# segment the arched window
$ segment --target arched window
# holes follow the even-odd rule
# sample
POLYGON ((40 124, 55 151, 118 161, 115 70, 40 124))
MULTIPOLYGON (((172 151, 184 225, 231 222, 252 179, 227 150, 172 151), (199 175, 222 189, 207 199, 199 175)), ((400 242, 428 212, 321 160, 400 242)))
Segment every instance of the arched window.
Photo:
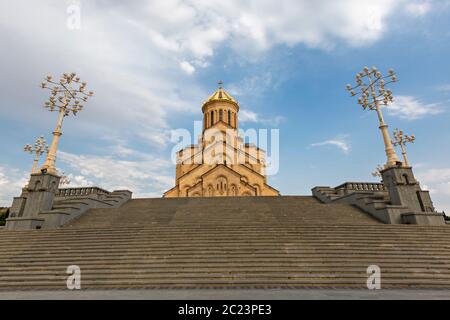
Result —
POLYGON ((223 121, 223 111, 221 108, 219 111, 219 121, 223 121))
POLYGON ((212 110, 210 114, 211 115, 210 120, 211 120, 210 125, 211 126, 215 125, 214 124, 214 113, 212 110))
POLYGON ((228 110, 228 115, 227 113, 228 117, 227 116, 228 125, 232 126, 231 125, 231 112, 232 111, 228 110))
POLYGON ((234 127, 237 127, 237 124, 236 113, 233 113, 234 127))
POLYGON ((227 193, 227 179, 224 177, 219 177, 217 180, 217 186, 216 190, 217 190, 219 195, 226 195, 227 193))
POLYGON ((207 195, 210 196, 214 196, 214 191, 212 185, 209 185, 207 189, 207 195))

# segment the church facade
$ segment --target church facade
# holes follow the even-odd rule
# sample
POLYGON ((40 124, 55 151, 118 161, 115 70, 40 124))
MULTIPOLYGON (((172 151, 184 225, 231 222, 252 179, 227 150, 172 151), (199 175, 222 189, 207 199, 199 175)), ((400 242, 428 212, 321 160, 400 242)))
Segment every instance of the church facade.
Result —
POLYGON ((188 146, 177 152, 177 157, 175 186, 164 193, 164 197, 201 197, 224 196, 276 196, 280 195, 278 190, 268 185, 265 171, 266 167, 265 156, 265 151, 250 143, 244 143, 244 139, 238 134, 238 121, 239 105, 235 99, 222 88, 220 83, 219 88, 205 101, 202 107, 203 119, 203 129, 197 144, 188 146))

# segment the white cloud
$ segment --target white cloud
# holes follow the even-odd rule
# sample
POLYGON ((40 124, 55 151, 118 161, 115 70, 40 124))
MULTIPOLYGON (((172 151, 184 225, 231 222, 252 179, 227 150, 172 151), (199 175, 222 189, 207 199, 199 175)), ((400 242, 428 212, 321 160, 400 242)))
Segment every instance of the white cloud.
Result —
POLYGON ((441 91, 446 92, 450 92, 450 84, 445 84, 447 85, 442 85, 437 87, 438 90, 441 91))
POLYGON ((348 154, 350 153, 351 149, 349 142, 347 141, 348 137, 347 135, 341 135, 331 139, 316 143, 311 143, 310 147, 331 146, 329 145, 334 146, 341 150, 343 153, 348 154))
POLYGON ((430 188, 430 191, 450 196, 450 168, 433 168, 435 169, 430 169, 423 171, 418 172, 417 175, 419 180, 430 188))
POLYGON ((0 206, 10 206, 14 197, 19 196, 23 187, 27 184, 29 177, 29 172, 22 171, 17 169, 5 166, 0 166, 0 206))
POLYGON ((264 125, 275 127, 285 120, 283 116, 264 117, 252 111, 248 110, 240 110, 239 113, 239 121, 242 123, 260 123, 264 125))
POLYGON ((450 168, 433 168, 431 169, 424 169, 418 170, 416 174, 418 179, 421 183, 424 189, 429 189, 431 197, 437 210, 444 210, 448 216, 450 213, 450 168))
POLYGON ((420 2, 410 3, 406 5, 406 11, 413 16, 418 17, 424 16, 425 15, 432 9, 432 5, 430 1, 422 1, 420 2))
POLYGON ((254 74, 243 79, 236 84, 232 84, 226 87, 232 96, 247 96, 253 98, 267 92, 268 90, 272 90, 277 88, 282 81, 280 78, 283 78, 279 74, 276 81, 270 71, 266 71, 259 74, 254 74))
MULTIPOLYGON (((369 45, 380 39, 387 30, 389 18, 405 0, 352 0, 330 1, 288 0, 276 2, 271 0, 228 1, 216 0, 191 0, 129 1, 83 1, 81 9, 81 29, 72 31, 66 28, 67 6, 71 2, 54 0, 31 1, 30 0, 0 1, 0 35, 2 52, 0 62, 3 77, 0 77, 0 94, 2 101, 0 116, 15 121, 28 121, 45 128, 53 127, 55 119, 38 106, 48 97, 37 86, 43 76, 49 73, 55 76, 67 71, 76 71, 95 93, 76 121, 72 118, 65 120, 62 147, 67 136, 76 135, 80 144, 95 145, 99 140, 112 142, 118 140, 143 142, 163 147, 167 142, 173 116, 189 112, 198 112, 200 100, 209 95, 195 80, 196 70, 210 67, 211 58, 221 49, 238 54, 239 58, 247 57, 253 53, 263 53, 277 45, 294 46, 299 44, 328 50, 340 42, 350 46, 369 45)), ((73 169, 74 184, 94 182, 101 186, 112 188, 124 184, 139 194, 151 189, 154 195, 173 182, 171 178, 153 170, 154 164, 148 159, 120 161, 112 157, 77 156, 66 152, 67 165, 73 169), (139 164, 149 173, 140 174, 139 164)), ((242 120, 273 124, 283 121, 281 117, 265 118, 249 110, 242 120)), ((249 91, 261 80, 272 87, 279 75, 262 74, 259 80, 249 79, 247 83, 249 91)), ((10 172, 1 180, 11 184, 18 180, 10 172)), ((129 150, 120 149, 118 156, 138 156, 129 150)), ((2 187, 2 194, 17 195, 2 187)))
POLYGON ((171 174, 173 170, 173 165, 170 161, 159 159, 143 154, 137 159, 130 160, 118 159, 113 156, 81 155, 77 155, 65 152, 60 152, 57 159, 68 168, 72 172, 67 176, 75 178, 73 185, 78 185, 82 184, 95 185, 109 190, 126 189, 133 191, 135 197, 141 197, 150 194, 154 196, 162 196, 162 193, 172 187, 175 182, 171 174), (166 170, 171 173, 165 174, 166 170))
POLYGON ((69 183, 65 185, 60 186, 60 188, 69 188, 84 187, 95 186, 95 184, 87 178, 81 175, 75 175, 71 173, 72 174, 68 174, 67 177, 69 179, 69 183))
POLYGON ((188 62, 187 61, 183 61, 181 62, 180 63, 180 67, 185 73, 189 74, 189 75, 194 73, 195 71, 195 67, 188 62))
POLYGON ((444 110, 437 104, 425 104, 418 100, 414 97, 410 96, 396 96, 393 103, 387 107, 388 112, 394 116, 397 116, 402 119, 410 120, 414 120, 425 117, 431 115, 435 115, 443 112, 444 110))
POLYGON ((114 153, 115 154, 122 157, 131 156, 135 154, 136 152, 136 150, 132 149, 121 144, 120 144, 113 146, 112 149, 114 153))
POLYGON ((239 121, 244 123, 247 122, 258 122, 259 118, 258 114, 252 111, 248 110, 241 110, 239 113, 239 121))
POLYGON ((310 47, 327 48, 334 45, 337 41, 342 40, 351 45, 358 46, 368 44, 379 39, 385 30, 386 20, 389 16, 402 1, 390 0, 369 1, 353 0, 333 1, 319 0, 314 2, 305 0, 289 0, 276 2, 269 0, 237 1, 201 1, 193 1, 195 7, 203 11, 208 12, 226 22, 224 26, 230 26, 223 29, 233 41, 229 43, 234 47, 244 47, 247 51, 258 50, 265 50, 277 44, 285 44, 289 46, 304 44, 310 47))
MULTIPOLYGON (((52 126, 53 120, 43 114, 44 110, 35 107, 47 97, 37 87, 41 77, 49 73, 55 76, 64 71, 77 71, 96 94, 76 123, 81 138, 91 139, 92 135, 101 136, 117 136, 130 140, 138 137, 152 144, 163 145, 167 140, 164 131, 170 129, 170 115, 197 111, 199 100, 208 95, 196 81, 186 81, 185 77, 194 74, 197 68, 206 68, 210 66, 209 60, 220 47, 236 52, 245 58, 253 51, 260 52, 281 44, 291 46, 302 44, 312 47, 329 48, 342 41, 351 46, 368 45, 379 39, 385 33, 388 18, 404 0, 359 0, 325 1, 289 0, 278 2, 268 0, 232 1, 210 0, 188 0, 134 1, 125 5, 119 1, 81 2, 81 30, 72 31, 66 28, 67 2, 52 0, 34 2, 18 0, 0 3, 0 37, 3 47, 9 49, 2 53, 0 64, 4 76, 0 80, 0 94, 4 100, 4 105, 26 106, 8 111, 1 109, 0 113, 24 121, 25 116, 52 126), (22 94, 23 88, 30 88, 26 96, 22 94)), ((273 77, 267 74, 262 79, 273 84, 273 77)), ((249 79, 247 84, 250 89, 254 81, 249 79)))

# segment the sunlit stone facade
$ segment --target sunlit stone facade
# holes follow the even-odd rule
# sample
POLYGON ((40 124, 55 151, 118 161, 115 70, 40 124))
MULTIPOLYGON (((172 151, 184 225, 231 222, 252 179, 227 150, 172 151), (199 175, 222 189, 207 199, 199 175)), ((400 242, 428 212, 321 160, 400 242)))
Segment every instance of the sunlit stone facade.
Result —
POLYGON ((164 197, 198 197, 221 196, 278 196, 279 192, 267 184, 267 180, 265 172, 265 151, 252 144, 246 144, 238 134, 238 121, 239 105, 221 86, 202 106, 203 118, 203 129, 202 134, 199 138, 198 144, 189 146, 177 152, 176 179, 176 186, 164 193, 164 197))

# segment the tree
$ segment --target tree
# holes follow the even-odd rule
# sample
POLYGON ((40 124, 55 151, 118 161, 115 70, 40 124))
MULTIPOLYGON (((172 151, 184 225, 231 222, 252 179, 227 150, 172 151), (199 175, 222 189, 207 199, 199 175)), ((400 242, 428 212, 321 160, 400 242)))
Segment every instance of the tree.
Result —
POLYGON ((0 226, 4 226, 9 215, 9 208, 0 208, 0 226))

